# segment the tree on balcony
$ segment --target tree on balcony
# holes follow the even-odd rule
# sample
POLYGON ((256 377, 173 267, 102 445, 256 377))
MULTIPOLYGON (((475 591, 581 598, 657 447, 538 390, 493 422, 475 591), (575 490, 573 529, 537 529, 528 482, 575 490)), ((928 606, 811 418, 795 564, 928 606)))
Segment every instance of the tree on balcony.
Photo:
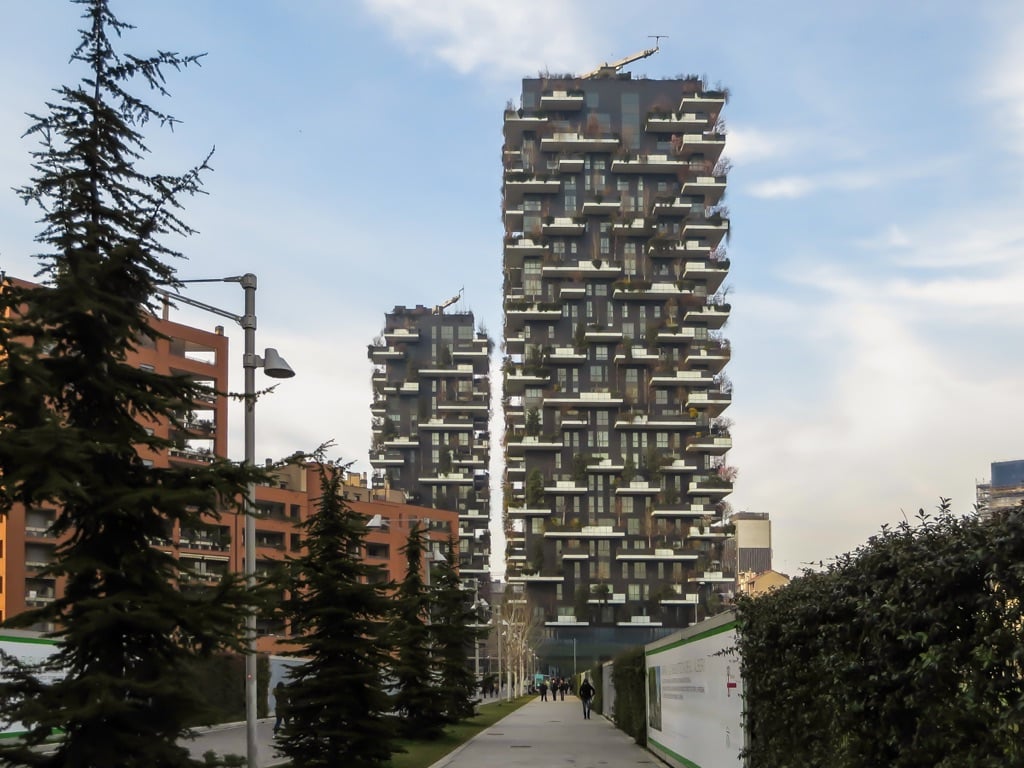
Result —
POLYGON ((538 408, 532 408, 527 411, 525 419, 525 432, 527 436, 535 437, 540 434, 541 426, 540 412, 538 408))
POLYGON ((148 155, 142 132, 147 125, 173 125, 175 119, 130 92, 135 89, 167 97, 165 72, 194 66, 200 57, 161 52, 148 57, 119 55, 113 44, 130 26, 115 18, 105 0, 84 2, 79 42, 70 57, 84 73, 82 82, 48 92, 46 110, 34 116, 26 134, 40 142, 32 154, 33 178, 16 192, 40 212, 40 274, 46 287, 31 291, 7 285, 0 294, 0 475, 0 515, 18 504, 56 508, 51 531, 61 541, 43 575, 65 579, 66 588, 49 603, 8 619, 6 626, 55 625, 60 646, 51 663, 29 667, 5 666, 0 721, 23 723, 26 735, 0 744, 0 763, 22 765, 124 765, 129 759, 166 768, 196 765, 179 741, 189 724, 210 714, 199 688, 182 680, 195 658, 226 649, 243 650, 243 622, 252 602, 240 579, 228 575, 210 592, 199 596, 180 588, 186 577, 174 556, 150 545, 165 535, 167 522, 188 528, 242 497, 248 484, 266 476, 222 459, 181 467, 146 466, 139 452, 166 453, 172 446, 166 438, 146 431, 143 420, 183 426, 177 415, 213 393, 193 380, 142 370, 126 361, 142 340, 153 345, 163 338, 151 324, 161 285, 174 284, 176 273, 171 262, 181 256, 161 240, 193 234, 179 214, 185 199, 200 192, 207 160, 180 174, 145 174, 136 165, 148 155), (36 750, 59 728, 63 735, 45 754, 36 750))
POLYGON ((525 503, 528 508, 535 508, 539 507, 543 504, 544 490, 544 479, 542 474, 539 469, 534 468, 530 473, 527 479, 525 491, 525 503))

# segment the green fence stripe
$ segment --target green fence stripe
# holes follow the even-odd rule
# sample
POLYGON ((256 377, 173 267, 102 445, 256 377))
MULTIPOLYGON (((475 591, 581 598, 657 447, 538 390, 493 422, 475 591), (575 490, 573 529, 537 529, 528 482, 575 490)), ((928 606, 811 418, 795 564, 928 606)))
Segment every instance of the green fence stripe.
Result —
POLYGON ((667 747, 648 737, 648 742, 653 745, 659 750, 670 756, 674 759, 678 761, 687 768, 701 768, 700 765, 680 755, 667 747))
POLYGON ((44 638, 20 637, 0 635, 0 641, 4 641, 18 643, 39 644, 52 645, 57 646, 59 642, 50 638, 44 638))
POLYGON ((645 655, 650 656, 679 647, 729 631, 736 628, 737 623, 733 621, 716 628, 707 630, 690 637, 666 645, 653 650, 647 650, 645 647, 645 655))

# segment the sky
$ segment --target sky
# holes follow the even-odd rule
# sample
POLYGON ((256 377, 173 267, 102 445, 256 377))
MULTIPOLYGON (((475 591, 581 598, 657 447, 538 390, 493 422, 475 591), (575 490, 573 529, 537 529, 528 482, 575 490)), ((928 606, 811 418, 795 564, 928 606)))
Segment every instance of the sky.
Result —
MULTIPOLYGON (((629 67, 634 76, 665 77, 694 73, 729 88, 727 156, 734 162, 726 201, 731 211, 730 279, 733 404, 734 509, 771 513, 775 569, 792 575, 860 546, 873 534, 949 497, 956 512, 968 512, 992 462, 1023 457, 1024 337, 1024 5, 1017 0, 825 3, 815 0, 697 2, 577 0, 224 0, 111 0, 116 15, 138 27, 121 41, 121 50, 148 55, 157 49, 206 54, 200 67, 167 74, 171 98, 152 101, 182 121, 173 132, 148 129, 145 170, 180 174, 215 148, 203 195, 187 201, 184 217, 200 234, 172 244, 185 254, 177 270, 182 279, 257 273, 257 345, 276 347, 298 373, 257 405, 257 456, 277 458, 333 440, 335 455, 369 471, 371 371, 365 352, 393 305, 436 305, 464 288, 457 310, 471 310, 493 338, 501 336, 501 157, 503 108, 519 99, 522 79, 543 72, 582 72, 648 47, 662 34, 660 52, 629 67)), ((56 88, 81 76, 67 61, 77 39, 80 8, 57 0, 5 7, 0 132, 0 269, 28 279, 36 272, 37 213, 9 190, 29 181, 32 140, 21 136, 56 88)), ((237 284, 192 285, 188 295, 241 314, 242 296, 237 284)), ((233 387, 241 388, 241 330, 230 327, 233 387)), ((242 457, 241 413, 231 413, 231 455, 242 457)), ((208 328, 224 321, 184 310, 173 319, 208 328)))

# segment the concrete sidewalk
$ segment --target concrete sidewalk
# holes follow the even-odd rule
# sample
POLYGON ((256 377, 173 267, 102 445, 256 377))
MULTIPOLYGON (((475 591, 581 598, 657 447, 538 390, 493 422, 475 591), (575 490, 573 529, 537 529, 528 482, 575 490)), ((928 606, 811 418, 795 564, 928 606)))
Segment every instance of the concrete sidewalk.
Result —
POLYGON ((596 712, 590 720, 584 720, 580 699, 568 695, 565 700, 543 702, 538 698, 508 715, 453 752, 436 762, 431 768, 511 768, 518 765, 527 768, 564 768, 567 764, 577 768, 593 768, 609 766, 660 765, 660 761, 596 712))

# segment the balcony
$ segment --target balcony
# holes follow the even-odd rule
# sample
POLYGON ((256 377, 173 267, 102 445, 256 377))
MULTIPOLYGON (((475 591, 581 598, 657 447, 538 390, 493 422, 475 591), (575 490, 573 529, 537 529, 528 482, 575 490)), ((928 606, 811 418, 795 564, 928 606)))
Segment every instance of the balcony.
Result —
POLYGON ((731 308, 730 304, 707 304, 698 308, 688 309, 685 314, 684 319, 687 324, 697 324, 702 325, 710 329, 720 329, 728 319, 731 308))
POLYGON ((556 407, 564 405, 573 408, 609 408, 622 405, 623 401, 622 397, 613 395, 607 392, 582 392, 578 393, 562 393, 545 398, 544 406, 556 407))
POLYGON ((544 487, 544 494, 552 496, 581 496, 586 494, 588 490, 585 484, 579 485, 573 480, 557 480, 554 485, 548 485, 544 487))
POLYGON ((562 306, 560 302, 536 301, 516 297, 514 298, 506 297, 504 304, 506 316, 512 319, 556 321, 562 317, 562 306))
POLYGON ((584 105, 584 94, 582 90, 552 90, 541 95, 540 104, 541 109, 560 111, 572 111, 581 109, 584 105))
POLYGON ((556 133, 551 137, 541 139, 541 150, 545 152, 611 153, 617 150, 620 143, 618 139, 612 138, 589 137, 576 133, 556 133))
POLYGON ((574 262, 548 265, 542 265, 542 275, 546 278, 574 278, 578 275, 585 279, 615 278, 622 274, 622 268, 617 264, 604 260, 596 262, 592 260, 582 260, 574 262))
POLYGON ((728 259, 720 260, 709 260, 691 261, 685 262, 681 279, 703 282, 707 288, 708 293, 715 293, 728 274, 730 264, 728 259))
POLYGON ((582 213, 585 215, 611 215, 619 212, 621 207, 621 202, 618 200, 592 200, 583 202, 582 213))
POLYGON ((473 474, 451 472, 445 473, 438 472, 436 475, 419 476, 418 481, 425 485, 429 485, 444 486, 448 485, 461 486, 472 486, 474 482, 474 478, 473 474))
POLYGON ((654 230, 654 221, 646 219, 640 215, 630 220, 613 222, 612 227, 612 233, 619 236, 634 237, 645 237, 650 235, 654 230))
POLYGON ((398 466, 403 466, 405 463, 405 457, 399 452, 388 452, 372 455, 370 459, 371 466, 375 468, 381 467, 398 466))
POLYGON ((629 621, 622 621, 615 623, 619 627, 662 627, 663 623, 648 616, 632 616, 629 621))
POLYGON ((719 528, 718 530, 714 530, 710 527, 702 527, 690 526, 686 539, 691 540, 716 541, 727 539, 729 535, 719 528))
POLYGON ((645 480, 632 480, 628 485, 617 487, 615 491, 616 496, 656 496, 661 490, 659 485, 650 483, 645 480))
POLYGON ((665 235, 657 235, 648 240, 646 252, 651 259, 667 259, 676 260, 682 258, 708 258, 712 252, 712 248, 708 243, 698 239, 690 240, 683 240, 665 235))
POLYGON ((624 531, 617 531, 614 526, 583 526, 578 528, 567 526, 550 526, 544 533, 544 538, 551 539, 623 539, 626 535, 624 531))
MULTIPOLYGON (((670 474, 692 474, 700 471, 700 468, 694 463, 685 459, 674 459, 672 463, 662 467, 660 472, 670 474)), ((705 514, 703 511, 701 514, 705 514)))
POLYGON ((553 621, 549 620, 544 622, 545 626, 554 627, 588 627, 590 626, 589 622, 578 620, 575 616, 569 615, 559 615, 553 621))
POLYGON ((585 230, 585 223, 576 221, 571 217, 551 217, 543 223, 542 229, 544 234, 549 236, 564 235, 582 235, 585 230))
POLYGON ((526 237, 516 237, 506 241, 504 248, 505 255, 510 257, 539 256, 549 253, 549 247, 543 243, 535 242, 532 238, 526 237))
POLYGON ((687 493, 691 496, 709 496, 723 497, 732 492, 733 488, 732 483, 716 475, 708 477, 696 478, 689 483, 687 493))
POLYGON ((643 154, 629 160, 616 159, 611 162, 611 172, 618 174, 636 173, 641 174, 666 174, 675 175, 688 169, 689 165, 688 161, 671 157, 667 155, 653 154, 643 154))
POLYGON ((731 351, 729 347, 719 343, 713 343, 694 344, 688 349, 684 358, 684 364, 688 369, 699 368, 717 372, 721 370, 731 357, 731 351))
POLYGON ((686 407, 701 410, 712 417, 717 416, 731 404, 731 393, 725 393, 718 391, 711 391, 707 392, 688 392, 686 407))
POLYGON ((414 343, 420 341, 420 335, 417 329, 396 328, 384 331, 384 340, 390 344, 403 343, 414 343))
POLYGON ((709 372, 700 370, 678 370, 665 372, 656 372, 650 381, 651 386, 664 387, 673 387, 682 385, 710 387, 716 383, 714 375, 709 372))
POLYGON ((688 215, 691 211, 694 204, 687 200, 674 196, 669 199, 660 200, 656 201, 652 208, 652 213, 656 218, 667 217, 678 217, 688 215))
POLYGON ((703 195, 706 205, 713 205, 721 199, 725 191, 726 185, 726 176, 698 176, 688 181, 684 182, 681 191, 681 195, 703 195))
POLYGON ((453 364, 446 367, 425 367, 420 370, 420 376, 427 378, 472 378, 474 374, 474 366, 471 364, 453 364))
POLYGON ((663 605, 692 605, 696 606, 699 602, 699 595, 696 593, 689 593, 683 592, 681 587, 677 585, 673 585, 673 594, 660 599, 659 603, 663 605))
POLYGON ((716 119, 726 101, 725 91, 705 91, 701 93, 688 94, 682 97, 679 107, 677 111, 681 113, 700 112, 705 112, 709 115, 709 119, 716 119))
POLYGON ((550 179, 539 177, 524 178, 520 175, 515 177, 510 173, 506 175, 503 189, 506 206, 511 206, 521 202, 524 194, 558 194, 561 190, 561 182, 556 179, 550 179))
POLYGON ((412 436, 401 436, 393 437, 384 441, 384 447, 389 449, 400 450, 419 449, 419 444, 418 437, 414 435, 412 436))
POLYGON ((451 420, 445 419, 433 418, 419 423, 419 429, 423 431, 461 432, 474 431, 474 421, 467 419, 451 420))
POLYGON ((192 448, 170 448, 167 453, 172 460, 179 461, 207 463, 205 464, 213 463, 216 457, 211 450, 204 448, 190 449, 192 448))
POLYGON ((730 584, 736 580, 733 577, 724 575, 721 571, 708 572, 706 571, 701 574, 690 577, 687 581, 690 583, 696 583, 705 584, 709 583, 730 584))
POLYGON ((728 436, 692 436, 687 438, 685 450, 689 453, 699 453, 715 455, 722 455, 732 448, 732 439, 728 436))
POLYGON ((624 301, 639 301, 646 302, 655 301, 662 302, 672 298, 687 299, 694 295, 692 289, 675 282, 652 282, 648 285, 643 281, 633 281, 613 289, 613 298, 624 301))
POLYGON ((698 117, 695 112, 685 112, 678 114, 649 115, 645 124, 645 129, 648 133, 671 134, 676 134, 702 130, 707 127, 708 117, 698 117))
POLYGON ((504 114, 504 125, 507 134, 509 128, 519 131, 537 131, 548 122, 548 118, 541 116, 525 116, 521 114, 522 110, 506 110, 504 114))
POLYGON ((726 139, 725 134, 709 131, 675 134, 672 140, 673 146, 678 155, 686 155, 697 152, 702 152, 713 158, 717 157, 725 146, 726 139))
MULTIPOLYGON (((574 173, 582 171, 584 167, 584 159, 580 158, 574 158, 560 157, 558 160, 558 171, 561 173, 574 173)), ((542 138, 542 148, 543 146, 543 140, 542 138)))
POLYGON ((560 451, 563 447, 562 442, 554 437, 524 436, 518 439, 510 438, 507 445, 507 449, 510 454, 516 453, 560 451))
POLYGON ((528 518, 546 517, 551 516, 552 512, 549 508, 541 507, 513 506, 509 505, 507 513, 509 517, 525 519, 528 518))

